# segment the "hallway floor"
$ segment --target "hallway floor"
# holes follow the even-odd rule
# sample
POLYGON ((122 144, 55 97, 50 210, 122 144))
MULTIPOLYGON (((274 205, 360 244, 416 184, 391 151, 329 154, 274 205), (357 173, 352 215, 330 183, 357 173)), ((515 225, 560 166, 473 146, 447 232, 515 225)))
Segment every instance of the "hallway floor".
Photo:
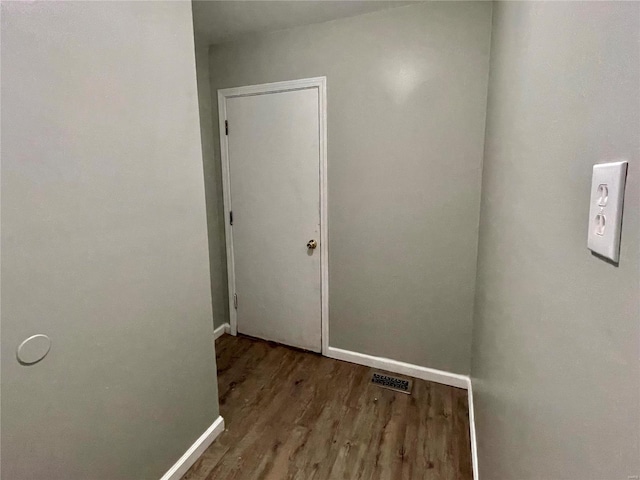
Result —
POLYGON ((366 479, 391 480, 409 479, 472 480, 467 394, 464 390, 415 379, 411 396, 371 385, 371 368, 340 361, 255 339, 223 335, 216 343, 220 407, 227 428, 184 476, 183 480, 214 480, 288 479, 311 480, 366 479))

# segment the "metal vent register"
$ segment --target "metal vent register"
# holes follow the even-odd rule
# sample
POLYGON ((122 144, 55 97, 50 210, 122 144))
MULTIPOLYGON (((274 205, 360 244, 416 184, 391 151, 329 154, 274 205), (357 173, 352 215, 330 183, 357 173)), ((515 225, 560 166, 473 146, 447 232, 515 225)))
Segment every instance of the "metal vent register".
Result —
POLYGON ((372 383, 388 389, 403 393, 410 394, 412 386, 412 380, 396 377, 391 376, 381 373, 374 372, 372 376, 372 383))

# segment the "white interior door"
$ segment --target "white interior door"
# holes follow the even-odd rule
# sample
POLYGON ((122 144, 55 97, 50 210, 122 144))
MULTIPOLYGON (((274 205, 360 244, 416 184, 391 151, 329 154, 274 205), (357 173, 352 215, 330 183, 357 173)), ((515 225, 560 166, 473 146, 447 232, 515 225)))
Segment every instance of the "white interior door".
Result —
POLYGON ((308 248, 308 242, 313 241, 320 245, 320 127, 319 92, 317 87, 226 98, 227 146, 229 173, 230 205, 233 221, 231 231, 235 281, 237 329, 240 333, 314 351, 321 351, 321 267, 320 248, 308 248))

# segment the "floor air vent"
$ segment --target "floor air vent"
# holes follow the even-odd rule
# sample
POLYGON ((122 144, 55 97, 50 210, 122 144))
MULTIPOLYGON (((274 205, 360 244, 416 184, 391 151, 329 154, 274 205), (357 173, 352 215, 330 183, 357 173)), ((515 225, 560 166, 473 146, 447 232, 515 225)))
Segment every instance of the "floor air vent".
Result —
POLYGON ((411 393, 412 380, 396 377, 391 376, 381 373, 374 372, 372 376, 371 382, 379 386, 399 392, 409 394, 411 393))

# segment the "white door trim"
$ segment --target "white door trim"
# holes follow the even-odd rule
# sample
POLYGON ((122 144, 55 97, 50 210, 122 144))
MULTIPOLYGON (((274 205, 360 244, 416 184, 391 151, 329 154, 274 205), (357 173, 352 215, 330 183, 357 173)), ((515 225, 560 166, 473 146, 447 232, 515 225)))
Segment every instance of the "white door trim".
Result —
POLYGON ((320 182, 320 248, 321 288, 321 348, 323 355, 327 355, 328 349, 329 327, 328 270, 327 173, 327 113, 326 90, 326 77, 311 78, 239 87, 218 90, 218 99, 219 129, 221 157, 224 213, 229 295, 229 314, 230 334, 237 335, 237 315, 234 307, 235 275, 232 227, 229 222, 231 201, 229 160, 227 136, 225 131, 226 109, 226 100, 233 97, 257 95, 314 88, 318 90, 319 124, 319 136, 320 156, 319 160, 320 182))

